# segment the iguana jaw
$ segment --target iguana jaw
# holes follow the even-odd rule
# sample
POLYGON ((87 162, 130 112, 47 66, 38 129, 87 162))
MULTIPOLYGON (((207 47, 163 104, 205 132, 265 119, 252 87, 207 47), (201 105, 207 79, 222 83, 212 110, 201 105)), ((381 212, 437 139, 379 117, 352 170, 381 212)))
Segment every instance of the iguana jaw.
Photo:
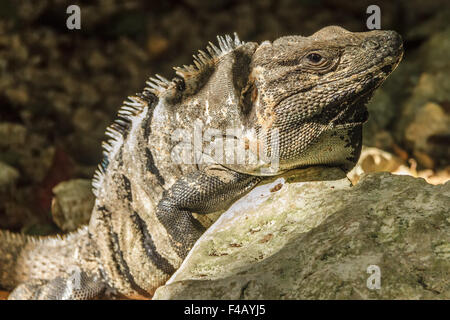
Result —
POLYGON ((395 33, 395 41, 397 41, 397 45, 392 47, 392 51, 387 54, 386 55, 380 64, 374 66, 370 72, 371 78, 366 83, 361 90, 354 93, 352 97, 347 98, 349 102, 339 114, 332 122, 335 126, 344 125, 347 127, 361 125, 367 121, 369 116, 367 108, 367 104, 372 97, 375 91, 397 67, 402 59, 404 51, 400 36, 395 33))

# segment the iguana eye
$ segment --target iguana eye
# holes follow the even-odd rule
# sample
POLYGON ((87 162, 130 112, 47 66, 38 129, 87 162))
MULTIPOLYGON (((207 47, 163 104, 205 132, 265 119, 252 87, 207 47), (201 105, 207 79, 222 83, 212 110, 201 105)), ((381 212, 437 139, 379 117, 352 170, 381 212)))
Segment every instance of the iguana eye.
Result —
POLYGON ((315 64, 316 64, 322 61, 322 56, 320 54, 316 53, 311 53, 306 56, 306 57, 309 61, 315 64))

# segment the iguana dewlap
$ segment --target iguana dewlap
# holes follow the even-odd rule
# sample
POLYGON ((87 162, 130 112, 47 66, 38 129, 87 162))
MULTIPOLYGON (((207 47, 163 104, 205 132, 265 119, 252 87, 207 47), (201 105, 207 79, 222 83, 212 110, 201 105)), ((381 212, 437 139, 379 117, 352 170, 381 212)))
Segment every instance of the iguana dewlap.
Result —
POLYGON ((149 298, 178 268, 195 242, 209 225, 203 215, 224 210, 267 176, 280 174, 290 169, 319 165, 336 166, 348 171, 356 164, 360 153, 362 140, 362 125, 367 119, 366 103, 374 91, 398 65, 403 55, 402 39, 395 31, 350 32, 340 27, 332 26, 322 29, 309 37, 289 36, 261 43, 242 42, 237 38, 219 37, 219 47, 210 44, 206 52, 200 51, 194 60, 194 65, 176 69, 176 75, 171 82, 159 76, 147 82, 148 86, 140 93, 127 99, 118 114, 118 119, 105 131, 112 138, 104 144, 104 158, 93 180, 93 187, 96 199, 89 225, 62 237, 33 237, 0 230, 0 287, 14 290, 9 298, 22 299, 88 299, 102 296, 106 291, 132 298, 149 298), (216 148, 220 137, 230 137, 241 145, 249 157, 262 156, 254 161, 235 161, 226 148, 223 157, 205 151, 216 148), (203 137, 199 144, 193 140, 192 157, 187 157, 179 142, 197 133, 215 133, 215 139, 203 137))

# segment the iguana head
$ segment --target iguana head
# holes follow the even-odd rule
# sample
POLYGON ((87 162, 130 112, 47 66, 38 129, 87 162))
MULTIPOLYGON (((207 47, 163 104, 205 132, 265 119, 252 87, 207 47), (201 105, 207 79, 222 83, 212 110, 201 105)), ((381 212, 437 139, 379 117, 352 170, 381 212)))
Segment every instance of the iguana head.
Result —
MULTIPOLYGON (((247 107, 249 123, 254 127, 260 140, 267 142, 274 129, 278 130, 277 142, 279 149, 280 170, 301 166, 320 164, 339 165, 347 169, 353 166, 359 156, 361 145, 361 126, 367 119, 367 111, 365 105, 374 91, 396 67, 402 58, 403 50, 401 37, 394 31, 374 31, 358 33, 350 32, 340 27, 332 26, 322 29, 309 37, 295 36, 282 37, 271 43, 267 41, 262 43, 253 54, 249 79, 249 84, 243 93, 243 101, 253 107, 247 107), (338 134, 342 138, 331 142, 329 135, 325 140, 323 134, 334 135, 338 134)), ((266 154, 272 153, 270 145, 266 144, 266 154)))
MULTIPOLYGON (((150 90, 161 102, 152 119, 152 131, 164 136, 169 136, 175 128, 184 130, 183 137, 188 137, 198 118, 203 132, 214 129, 219 137, 239 142, 229 151, 221 139, 204 139, 192 147, 204 157, 210 157, 209 151, 215 149, 220 156, 211 160, 239 172, 258 175, 275 175, 292 168, 316 165, 334 165, 349 170, 359 158, 362 140, 362 124, 368 119, 365 105, 373 92, 397 66, 403 54, 402 40, 396 32, 390 31, 350 32, 340 27, 332 26, 323 29, 308 37, 290 36, 279 38, 273 42, 265 41, 259 45, 253 42, 242 43, 237 37, 219 37, 219 48, 211 44, 207 48, 207 52, 201 51, 194 58, 194 65, 175 68, 178 78, 170 82, 160 77, 149 82, 150 90), (172 113, 171 122, 158 114, 172 113), (265 170, 276 162, 274 170, 265 170)), ((171 145, 159 149, 164 150, 185 150, 178 147, 179 140, 172 139, 171 145)))

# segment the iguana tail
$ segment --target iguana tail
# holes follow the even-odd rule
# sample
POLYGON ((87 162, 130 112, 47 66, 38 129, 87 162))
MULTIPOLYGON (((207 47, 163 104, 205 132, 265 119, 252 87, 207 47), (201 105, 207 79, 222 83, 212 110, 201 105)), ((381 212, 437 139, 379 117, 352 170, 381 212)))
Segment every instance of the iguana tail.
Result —
POLYGON ((20 284, 34 280, 50 280, 61 274, 67 274, 72 265, 77 266, 82 258, 78 257, 80 250, 80 244, 88 240, 87 227, 83 227, 74 232, 64 236, 38 237, 9 232, 0 230, 0 287, 9 290, 13 289, 20 284))

